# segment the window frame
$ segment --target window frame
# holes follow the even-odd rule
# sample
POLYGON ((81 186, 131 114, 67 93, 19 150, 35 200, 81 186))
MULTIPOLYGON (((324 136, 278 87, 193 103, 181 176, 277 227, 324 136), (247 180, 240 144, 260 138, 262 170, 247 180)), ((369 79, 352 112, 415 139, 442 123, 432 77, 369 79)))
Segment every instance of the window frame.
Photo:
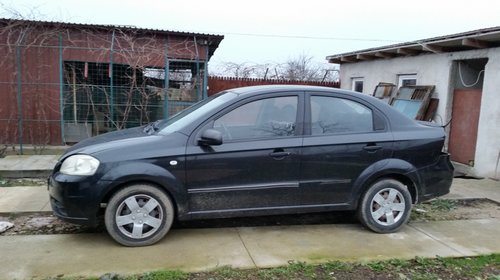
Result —
POLYGON ((351 90, 356 92, 363 93, 364 91, 364 77, 352 77, 351 80, 351 90), (356 91, 356 83, 358 83, 361 82, 362 84, 362 90, 360 91, 356 91))
POLYGON ((384 114, 377 108, 368 102, 360 98, 356 98, 355 96, 348 96, 336 94, 316 92, 307 92, 305 101, 304 120, 304 137, 320 137, 340 135, 359 134, 365 134, 385 132, 389 132, 389 123, 384 114), (373 131, 347 132, 337 133, 322 134, 312 135, 312 116, 311 97, 314 96, 328 97, 344 99, 363 105, 372 111, 373 131))
POLYGON ((220 110, 209 117, 192 133, 192 143, 196 145, 196 140, 200 138, 202 132, 213 127, 215 121, 228 113, 244 105, 255 101, 272 98, 285 97, 297 97, 297 106, 295 130, 294 135, 279 137, 268 137, 245 139, 224 140, 223 144, 226 143, 251 142, 258 141, 264 141, 286 139, 297 137, 302 137, 304 134, 304 118, 305 98, 303 92, 297 92, 289 91, 287 92, 283 92, 260 94, 242 99, 234 102, 234 103, 220 110))
POLYGON ((415 80, 415 85, 417 85, 417 74, 398 74, 398 82, 397 87, 398 89, 402 87, 405 80, 415 80))

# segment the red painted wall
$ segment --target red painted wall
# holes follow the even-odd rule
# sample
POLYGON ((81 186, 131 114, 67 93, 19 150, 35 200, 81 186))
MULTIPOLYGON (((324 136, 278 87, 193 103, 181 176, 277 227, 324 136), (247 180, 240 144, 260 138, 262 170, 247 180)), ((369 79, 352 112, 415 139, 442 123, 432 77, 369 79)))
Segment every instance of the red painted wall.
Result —
POLYGON ((60 90, 60 54, 64 61, 110 62, 110 50, 113 46, 113 63, 163 68, 165 64, 165 55, 174 59, 194 60, 198 58, 202 61, 208 58, 207 48, 199 40, 197 48, 192 34, 172 34, 115 29, 115 39, 112 47, 113 28, 93 28, 52 24, 28 23, 24 25, 20 22, 0 21, 0 144, 19 144, 22 138, 22 143, 60 145, 62 140, 61 133, 60 90), (23 101, 18 106, 18 97, 23 101), (19 106, 23 112, 17 111, 19 106))
POLYGON ((208 93, 209 96, 224 90, 234 88, 248 86, 264 85, 281 84, 309 85, 339 88, 341 83, 335 82, 327 82, 305 81, 299 81, 277 80, 270 80, 245 78, 223 77, 216 76, 212 76, 208 78, 208 84, 209 88, 208 93))

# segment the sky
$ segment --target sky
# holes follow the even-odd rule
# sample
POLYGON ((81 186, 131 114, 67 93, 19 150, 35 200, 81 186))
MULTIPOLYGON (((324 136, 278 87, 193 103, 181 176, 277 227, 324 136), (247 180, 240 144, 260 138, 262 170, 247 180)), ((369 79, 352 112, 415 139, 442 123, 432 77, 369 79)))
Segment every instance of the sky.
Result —
POLYGON ((372 1, 346 0, 342 1, 332 0, 283 1, 261 0, 242 1, 232 0, 189 1, 181 0, 174 1, 162 0, 87 0, 83 1, 63 0, 0 0, 0 16, 10 18, 15 12, 27 18, 37 20, 60 21, 76 23, 122 25, 167 30, 216 34, 226 36, 209 63, 212 70, 227 62, 252 64, 279 63, 304 55, 311 57, 318 63, 326 63, 325 56, 375 47, 457 33, 495 26, 500 26, 500 1, 488 0, 465 1, 461 0, 424 0, 416 1, 384 0, 372 1))

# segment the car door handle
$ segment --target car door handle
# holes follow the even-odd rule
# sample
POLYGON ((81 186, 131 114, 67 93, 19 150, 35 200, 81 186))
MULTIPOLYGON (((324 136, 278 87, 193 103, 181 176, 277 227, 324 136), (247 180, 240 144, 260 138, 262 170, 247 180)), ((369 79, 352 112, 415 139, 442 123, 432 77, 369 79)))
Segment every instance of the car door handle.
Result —
POLYGON ((374 152, 381 149, 382 147, 383 146, 371 145, 366 145, 368 146, 363 147, 364 150, 368 152, 374 152))
POLYGON ((290 152, 280 151, 276 151, 271 153, 268 155, 277 160, 279 160, 283 159, 291 155, 292 153, 290 152))

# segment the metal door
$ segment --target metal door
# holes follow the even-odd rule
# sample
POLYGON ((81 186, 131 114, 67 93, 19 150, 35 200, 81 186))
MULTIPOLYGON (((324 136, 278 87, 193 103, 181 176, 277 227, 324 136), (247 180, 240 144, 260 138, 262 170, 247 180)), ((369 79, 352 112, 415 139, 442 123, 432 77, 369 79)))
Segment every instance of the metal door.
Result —
POLYGON ((451 160, 456 162, 474 166, 477 139, 477 135, 480 112, 482 91, 481 89, 456 89, 453 96, 452 117, 448 149, 451 156, 451 160))

